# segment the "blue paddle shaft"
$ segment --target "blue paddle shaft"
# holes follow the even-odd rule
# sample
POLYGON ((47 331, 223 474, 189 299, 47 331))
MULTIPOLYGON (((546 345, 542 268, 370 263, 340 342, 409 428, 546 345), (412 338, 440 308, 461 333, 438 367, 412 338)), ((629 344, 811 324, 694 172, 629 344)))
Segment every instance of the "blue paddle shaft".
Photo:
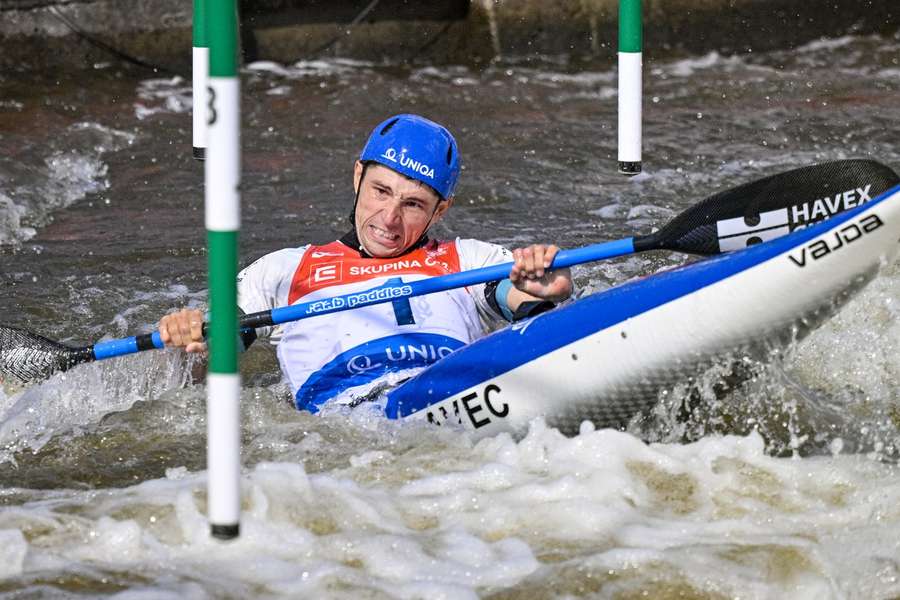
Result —
POLYGON ((136 339, 133 335, 132 337, 104 342, 98 342, 93 346, 94 355, 97 359, 101 359, 124 355, 134 353, 138 351, 136 341, 136 339))
POLYGON ((126 338, 107 341, 94 344, 93 349, 94 357, 99 360, 109 358, 135 353, 153 347, 162 350, 165 346, 161 339, 159 332, 156 331, 152 333, 139 336, 134 336, 126 338))
MULTIPOLYGON (((424 295, 504 279, 509 276, 513 263, 509 262, 482 268, 401 284, 383 285, 369 290, 273 309, 271 313, 272 323, 277 324, 393 301, 397 299, 424 295)), ((564 268, 578 264, 634 253, 633 237, 570 250, 560 251, 552 263, 550 269, 564 268)))
MULTIPOLYGON (((424 295, 504 279, 509 276, 513 262, 400 284, 386 284, 369 290, 273 309, 270 324, 279 324, 303 319, 392 301, 397 299, 424 295)), ((633 237, 574 249, 560 251, 549 268, 558 269, 593 261, 634 253, 633 237)), ((98 343, 92 347, 96 360, 126 355, 152 348, 165 348, 158 332, 98 343)))

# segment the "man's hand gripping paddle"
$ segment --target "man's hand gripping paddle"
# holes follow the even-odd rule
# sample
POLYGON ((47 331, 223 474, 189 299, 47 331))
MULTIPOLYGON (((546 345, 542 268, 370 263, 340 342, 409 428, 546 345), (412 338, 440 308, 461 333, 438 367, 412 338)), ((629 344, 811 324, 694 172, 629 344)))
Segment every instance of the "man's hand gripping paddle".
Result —
MULTIPOLYGON (((760 179, 715 194, 684 211, 655 233, 559 252, 550 268, 560 268, 650 250, 667 250, 694 254, 709 255, 735 250, 779 237, 852 208, 898 185, 900 177, 888 167, 872 160, 841 160, 796 169, 760 179)), ((82 363, 164 347, 158 332, 77 347, 68 346, 22 329, 0 325, 0 378, 13 377, 25 383, 38 381, 82 363)), ((383 285, 366 291, 245 315, 240 318, 240 328, 247 329, 268 326, 341 311, 503 279, 509 275, 512 262, 484 268, 400 284, 383 285)))

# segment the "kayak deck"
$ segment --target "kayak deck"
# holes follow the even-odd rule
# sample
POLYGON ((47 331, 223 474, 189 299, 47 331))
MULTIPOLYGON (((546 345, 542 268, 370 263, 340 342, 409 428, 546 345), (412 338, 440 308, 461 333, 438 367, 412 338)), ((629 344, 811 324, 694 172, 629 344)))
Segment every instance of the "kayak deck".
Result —
POLYGON ((390 418, 426 419, 439 424, 452 423, 484 434, 523 429, 534 417, 543 417, 551 424, 571 433, 586 419, 601 427, 620 426, 657 403, 661 391, 703 370, 728 353, 756 356, 809 334, 876 276, 883 259, 896 253, 900 236, 900 188, 895 188, 869 202, 839 216, 784 237, 657 274, 598 293, 494 333, 442 359, 390 393, 385 411, 390 418))

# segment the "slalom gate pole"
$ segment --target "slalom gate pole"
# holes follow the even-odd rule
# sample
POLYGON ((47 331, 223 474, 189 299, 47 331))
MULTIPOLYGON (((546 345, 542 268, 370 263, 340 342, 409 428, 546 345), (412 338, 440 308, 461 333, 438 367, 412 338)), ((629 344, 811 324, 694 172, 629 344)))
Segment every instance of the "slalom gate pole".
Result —
POLYGON ((192 118, 193 124, 192 151, 193 159, 204 160, 207 144, 207 93, 209 66, 209 48, 207 30, 206 0, 194 0, 193 7, 192 92, 192 118))
POLYGON ((208 115, 208 150, 205 165, 205 221, 207 230, 210 316, 208 329, 209 361, 207 380, 207 419, 208 515, 213 537, 229 539, 239 536, 240 496, 240 377, 238 369, 238 322, 236 284, 238 257, 238 232, 240 228, 240 120, 237 37, 237 8, 235 0, 207 0, 210 49, 208 115))
POLYGON ((628 175, 636 175, 642 171, 642 41, 641 0, 619 0, 618 81, 618 172, 628 175))

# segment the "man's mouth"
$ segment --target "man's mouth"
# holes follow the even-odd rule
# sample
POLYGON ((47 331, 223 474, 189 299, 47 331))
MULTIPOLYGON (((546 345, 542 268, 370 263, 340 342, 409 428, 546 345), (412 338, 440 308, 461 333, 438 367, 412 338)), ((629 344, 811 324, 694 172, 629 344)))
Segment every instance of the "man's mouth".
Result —
POLYGON ((400 239, 400 235, 388 231, 380 228, 374 225, 370 224, 369 227, 376 241, 392 244, 400 239))

